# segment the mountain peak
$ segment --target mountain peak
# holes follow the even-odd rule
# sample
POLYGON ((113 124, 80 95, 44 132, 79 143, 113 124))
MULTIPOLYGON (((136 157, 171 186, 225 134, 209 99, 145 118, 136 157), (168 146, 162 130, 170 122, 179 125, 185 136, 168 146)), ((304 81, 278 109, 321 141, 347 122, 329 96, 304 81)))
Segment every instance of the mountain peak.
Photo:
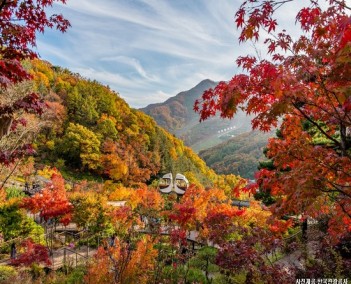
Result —
POLYGON ((193 106, 196 99, 200 98, 204 91, 214 87, 219 83, 209 79, 205 79, 189 90, 181 92, 175 96, 168 99, 164 102, 150 105, 141 110, 155 119, 158 124, 177 136, 184 140, 185 144, 190 146, 196 151, 215 145, 237 134, 251 129, 251 125, 250 120, 246 118, 244 114, 240 111, 236 114, 236 118, 232 120, 222 120, 219 116, 213 117, 199 124, 199 115, 193 111, 193 106))
POLYGON ((202 95, 203 92, 208 89, 213 88, 219 83, 209 79, 204 79, 196 85, 190 89, 186 91, 181 92, 174 97, 176 97, 180 95, 184 95, 184 94, 188 96, 195 97, 195 99, 202 95))
POLYGON ((215 87, 217 83, 209 79, 205 79, 189 90, 178 93, 177 95, 168 99, 162 103, 151 104, 140 110, 153 117, 159 125, 172 132, 173 133, 177 130, 183 127, 191 121, 194 120, 198 120, 197 115, 193 112, 193 107, 195 100, 199 98, 203 93, 207 89, 215 87))
POLYGON ((204 88, 204 86, 210 85, 213 86, 211 85, 216 85, 219 83, 209 79, 205 79, 203 80, 194 87, 193 89, 196 88, 204 88))

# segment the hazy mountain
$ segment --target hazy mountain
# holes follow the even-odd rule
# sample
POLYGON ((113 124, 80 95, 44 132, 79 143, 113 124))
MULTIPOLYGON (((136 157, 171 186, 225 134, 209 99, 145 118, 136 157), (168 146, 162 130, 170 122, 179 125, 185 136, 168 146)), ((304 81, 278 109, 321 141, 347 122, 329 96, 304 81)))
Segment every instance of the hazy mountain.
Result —
POLYGON ((158 124, 184 141, 186 145, 190 146, 193 150, 198 151, 214 146, 237 135, 251 130, 250 120, 243 112, 239 112, 233 120, 222 119, 218 116, 209 119, 203 122, 199 123, 199 115, 193 111, 193 107, 195 100, 201 96, 205 90, 215 87, 218 83, 207 79, 201 82, 193 88, 187 91, 182 92, 162 103, 153 104, 141 109, 141 110, 155 119, 158 124))
POLYGON ((259 160, 265 160, 263 152, 269 138, 275 136, 275 131, 265 133, 257 131, 253 131, 241 134, 222 143, 214 147, 199 152, 199 155, 206 163, 210 167, 215 170, 216 173, 221 174, 232 174, 239 175, 245 178, 253 179, 254 174, 257 170, 259 160))

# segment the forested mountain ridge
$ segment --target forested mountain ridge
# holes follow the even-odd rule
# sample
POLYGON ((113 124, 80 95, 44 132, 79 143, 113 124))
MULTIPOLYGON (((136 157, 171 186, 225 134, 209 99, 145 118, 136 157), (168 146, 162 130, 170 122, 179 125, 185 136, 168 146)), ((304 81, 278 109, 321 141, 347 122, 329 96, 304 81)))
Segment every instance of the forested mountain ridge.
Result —
POLYGON ((191 147, 195 152, 219 144, 235 135, 251 130, 250 119, 239 111, 235 119, 231 120, 222 119, 218 116, 209 119, 200 123, 198 114, 193 111, 193 107, 195 100, 199 98, 205 90, 215 87, 219 83, 208 79, 202 81, 190 90, 182 92, 162 103, 153 104, 149 105, 141 110, 155 119, 158 124, 184 141, 185 144, 191 147))
MULTIPOLYGON (((55 164, 62 168, 83 172, 88 172, 127 185, 135 183, 144 183, 162 173, 169 172, 181 172, 188 176, 192 183, 213 184, 214 180, 222 180, 189 148, 184 146, 183 142, 156 125, 154 120, 140 111, 130 108, 126 102, 115 92, 95 81, 86 80, 78 74, 74 74, 67 70, 53 66, 47 62, 37 60, 26 63, 35 81, 34 89, 42 95, 48 106, 45 116, 51 122, 50 126, 43 127, 36 140, 37 160, 55 164)), ((232 177, 233 182, 237 177, 232 177)))
POLYGON ((170 131, 178 131, 187 125, 191 121, 195 118, 198 120, 198 116, 194 113, 192 109, 192 105, 196 98, 200 97, 204 90, 215 87, 218 83, 207 79, 202 81, 197 85, 191 89, 187 91, 180 92, 175 96, 168 99, 164 103, 159 103, 151 104, 141 109, 141 110, 154 118, 159 125, 170 131))
POLYGON ((267 144, 269 138, 274 136, 274 131, 265 133, 257 131, 250 131, 252 132, 243 133, 220 144, 205 150, 200 151, 199 155, 206 163, 210 167, 218 174, 234 174, 239 175, 245 178, 252 179, 254 178, 254 174, 257 170, 259 163, 259 161, 265 159, 263 151, 267 144))

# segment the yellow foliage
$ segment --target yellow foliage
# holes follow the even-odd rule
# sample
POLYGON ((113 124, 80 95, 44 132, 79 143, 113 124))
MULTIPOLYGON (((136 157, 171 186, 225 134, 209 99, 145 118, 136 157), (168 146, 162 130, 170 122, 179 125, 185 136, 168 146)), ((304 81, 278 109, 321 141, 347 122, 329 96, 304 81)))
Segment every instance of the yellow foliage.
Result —
POLYGON ((52 65, 49 62, 37 59, 33 60, 31 62, 33 69, 36 73, 40 73, 44 75, 49 81, 52 81, 54 76, 54 74, 52 68, 51 69, 52 65))
POLYGON ((152 188, 148 188, 145 186, 138 189, 128 188, 121 185, 114 185, 111 181, 107 181, 104 185, 104 191, 110 192, 108 196, 108 200, 113 201, 127 201, 127 204, 133 209, 139 206, 148 210, 161 210, 163 207, 163 199, 157 189, 152 188))
POLYGON ((98 123, 100 123, 106 120, 111 120, 115 125, 117 121, 115 117, 105 114, 102 114, 102 115, 98 121, 98 123))
POLYGON ((217 175, 217 176, 215 180, 214 185, 216 188, 220 188, 223 189, 226 194, 229 198, 234 198, 232 197, 238 198, 237 196, 233 196, 233 190, 239 183, 242 178, 240 176, 236 176, 231 174, 232 175, 217 175))
POLYGON ((38 170, 37 174, 43 177, 49 179, 51 178, 53 174, 58 174, 59 172, 55 167, 45 166, 42 170, 38 170))
POLYGON ((38 72, 34 73, 34 80, 36 84, 37 87, 41 85, 43 85, 47 88, 51 87, 50 86, 50 83, 48 77, 44 74, 41 72, 38 72))
POLYGON ((132 195, 134 190, 129 188, 121 187, 119 187, 114 190, 114 191, 109 194, 108 199, 112 201, 120 201, 129 200, 131 196, 132 195))
POLYGON ((169 153, 172 159, 175 160, 178 158, 176 150, 173 146, 171 149, 170 147, 169 153))
POLYGON ((103 187, 103 191, 104 193, 108 193, 108 194, 114 191, 121 186, 119 185, 121 184, 117 184, 115 183, 111 180, 108 180, 104 182, 103 187))
POLYGON ((0 206, 1 206, 5 205, 6 201, 6 193, 3 187, 1 190, 0 188, 0 206))
POLYGON ((189 182, 189 184, 193 185, 198 188, 203 188, 203 186, 201 182, 200 182, 192 171, 187 171, 183 173, 185 175, 189 182))
POLYGON ((72 186, 70 184, 66 183, 65 186, 64 186, 66 191, 71 191, 72 190, 72 186))
POLYGON ((114 162, 114 167, 110 170, 109 174, 112 179, 116 180, 120 180, 124 178, 128 173, 128 166, 121 160, 114 162))
POLYGON ((55 142, 52 140, 50 140, 46 142, 46 145, 49 150, 54 150, 55 146, 55 142))
POLYGON ((263 210, 259 202, 252 200, 250 202, 250 207, 246 209, 244 215, 240 216, 242 217, 238 219, 239 224, 245 226, 252 225, 260 227, 266 227, 268 218, 271 216, 271 212, 266 210, 263 210))
POLYGON ((100 220, 97 218, 101 218, 101 213, 105 214, 109 208, 107 204, 107 198, 104 196, 93 191, 77 191, 73 192, 70 192, 69 197, 70 202, 74 205, 73 218, 73 222, 77 223, 78 226, 84 227, 88 224, 93 224, 100 220))

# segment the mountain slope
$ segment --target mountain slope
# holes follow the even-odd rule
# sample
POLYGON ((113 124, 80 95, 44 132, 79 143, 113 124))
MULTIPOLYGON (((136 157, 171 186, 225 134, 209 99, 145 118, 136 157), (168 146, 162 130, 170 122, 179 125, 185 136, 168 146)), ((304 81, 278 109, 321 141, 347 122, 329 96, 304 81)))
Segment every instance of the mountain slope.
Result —
POLYGON ((215 87, 217 83, 208 79, 201 82, 193 88, 187 91, 182 92, 162 103, 152 104, 140 110, 154 118, 158 124, 184 141, 186 145, 190 146, 193 150, 198 151, 218 144, 238 134, 251 130, 250 120, 243 112, 239 111, 233 120, 225 120, 217 116, 200 123, 198 114, 193 111, 193 104, 203 93, 207 89, 215 87))
POLYGON ((216 82, 209 80, 204 80, 192 89, 180 93, 175 96, 170 98, 163 103, 151 104, 144 108, 140 109, 140 110, 153 117, 159 125, 170 131, 171 130, 176 132, 185 127, 194 120, 198 121, 198 115, 193 111, 192 107, 195 100, 202 95, 203 91, 207 89, 215 87, 217 84, 216 82))
MULTIPOLYGON (((157 125, 153 119, 142 112, 131 108, 119 95, 108 88, 95 81, 86 80, 77 74, 73 74, 68 70, 53 66, 46 62, 37 60, 27 63, 34 77, 35 90, 41 94, 49 106, 44 115, 51 122, 51 127, 45 127, 37 138, 36 145, 38 152, 37 161, 57 165, 62 170, 73 175, 80 173, 88 173, 100 179, 107 179, 129 185, 148 182, 160 174, 168 172, 180 172, 186 175, 191 183, 209 185, 219 178, 190 148, 184 146, 183 142, 157 125)), ((233 182, 237 177, 232 177, 233 182)))
POLYGON ((207 165, 213 169, 219 174, 232 174, 239 175, 245 178, 253 179, 258 165, 259 161, 264 159, 263 151, 269 138, 274 136, 274 131, 264 133, 257 131, 253 131, 251 132, 243 133, 216 146, 199 152, 199 156, 205 161, 207 165))

